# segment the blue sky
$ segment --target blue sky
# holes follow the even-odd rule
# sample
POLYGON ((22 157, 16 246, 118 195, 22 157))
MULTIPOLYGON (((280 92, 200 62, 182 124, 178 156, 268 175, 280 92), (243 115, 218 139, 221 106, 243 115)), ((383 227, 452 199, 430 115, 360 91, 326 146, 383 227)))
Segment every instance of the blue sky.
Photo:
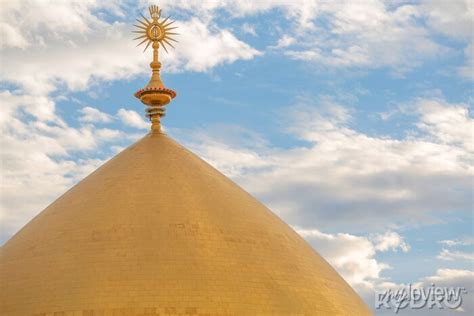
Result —
MULTIPOLYGON (((474 78, 473 3, 469 1, 305 1, 158 1, 159 5, 176 19, 181 33, 176 49, 160 56, 163 63, 162 77, 166 85, 178 92, 178 97, 169 105, 163 123, 167 132, 261 200, 310 242, 372 306, 374 292, 408 283, 436 283, 473 288, 472 155, 473 151, 472 82, 474 78)), ((132 94, 148 82, 151 53, 135 47, 130 31, 134 20, 150 3, 143 1, 57 1, 52 5, 42 1, 6 1, 2 10, 1 109, 2 143, 1 238, 2 243, 72 185, 147 132, 143 106, 132 94)), ((464 304, 464 312, 472 311, 472 305, 464 304)), ((420 310, 414 314, 423 315, 428 311, 420 310)))

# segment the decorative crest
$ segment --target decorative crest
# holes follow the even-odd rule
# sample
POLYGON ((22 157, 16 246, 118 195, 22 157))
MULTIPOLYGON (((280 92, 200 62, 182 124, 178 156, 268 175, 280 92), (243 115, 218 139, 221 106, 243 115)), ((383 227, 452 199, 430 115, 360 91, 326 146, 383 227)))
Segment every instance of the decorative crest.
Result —
POLYGON ((178 27, 171 26, 175 21, 169 21, 170 16, 160 21, 161 15, 161 9, 155 5, 151 5, 149 9, 151 21, 141 14, 142 20, 136 19, 141 24, 137 24, 133 25, 138 29, 132 32, 142 34, 133 40, 142 40, 137 46, 139 46, 147 42, 144 51, 153 43, 158 43, 162 45, 166 52, 168 52, 166 45, 174 48, 171 42, 178 42, 173 37, 173 35, 178 35, 178 33, 172 32, 170 31, 178 27))
POLYGON ((146 113, 152 123, 152 130, 161 130, 160 125, 160 118, 165 115, 165 106, 176 96, 176 92, 165 87, 160 77, 160 72, 161 64, 158 58, 158 49, 161 45, 168 54, 167 45, 174 48, 170 41, 177 42, 172 36, 179 34, 170 31, 178 27, 171 26, 175 21, 169 21, 169 17, 160 21, 161 17, 161 9, 155 5, 150 5, 149 10, 151 21, 142 14, 142 20, 137 19, 139 24, 134 25, 137 29, 133 32, 141 35, 134 39, 142 41, 137 46, 147 42, 144 51, 152 44, 153 52, 153 60, 150 65, 152 69, 152 76, 147 86, 135 93, 136 97, 147 106, 146 113))
POLYGON ((155 5, 151 5, 149 8, 150 16, 154 19, 159 19, 161 16, 161 9, 159 9, 159 7, 155 5))

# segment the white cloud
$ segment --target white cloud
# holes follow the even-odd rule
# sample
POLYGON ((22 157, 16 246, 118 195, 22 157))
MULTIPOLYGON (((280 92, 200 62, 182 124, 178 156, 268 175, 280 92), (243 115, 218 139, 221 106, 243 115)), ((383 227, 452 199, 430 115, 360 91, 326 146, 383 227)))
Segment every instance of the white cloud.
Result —
POLYGON ((365 292, 368 288, 373 288, 373 282, 381 277, 380 275, 383 270, 391 268, 388 264, 378 262, 375 258, 375 255, 377 250, 375 246, 368 238, 341 233, 335 234, 327 234, 314 229, 297 229, 297 232, 311 244, 345 279, 349 283, 359 291, 365 292))
POLYGON ((74 147, 75 142, 80 142, 79 146, 84 147, 94 148, 96 143, 89 132, 78 135, 70 140, 70 144, 64 145, 65 139, 54 139, 58 135, 50 136, 45 135, 35 128, 16 121, 18 127, 24 128, 21 133, 3 133, 1 139, 2 150, 0 154, 2 163, 1 177, 5 180, 1 182, 1 203, 0 214, 2 225, 2 240, 23 225, 56 197, 99 166, 103 162, 98 159, 88 159, 76 161, 68 157, 69 148, 74 147), (28 191, 27 198, 24 193, 28 191))
POLYGON ((438 242, 449 247, 456 246, 467 246, 474 245, 474 238, 461 238, 463 239, 446 240, 442 240, 438 242))
POLYGON ((451 240, 442 240, 438 242, 445 246, 440 252, 437 257, 438 259, 448 261, 454 261, 458 262, 461 260, 470 261, 474 261, 474 254, 470 246, 474 245, 474 239, 471 237, 464 238, 451 240), (455 250, 451 248, 460 248, 455 250))
MULTIPOLYGON (((387 2, 382 0, 354 1, 349 0, 330 2, 326 1, 308 0, 283 1, 277 0, 253 1, 205 1, 187 0, 173 1, 162 1, 162 6, 195 16, 201 16, 206 21, 212 21, 222 10, 234 17, 252 16, 278 10, 291 25, 282 27, 282 38, 295 38, 298 47, 284 53, 289 57, 313 62, 319 65, 335 67, 389 67, 395 75, 401 75, 429 60, 451 53, 453 51, 436 38, 436 32, 464 42, 473 42, 472 21, 474 17, 474 8, 469 0, 444 1, 440 0, 417 3, 397 2, 387 2)), ((465 48, 467 64, 459 68, 459 74, 468 78, 473 78, 472 49, 465 48)), ((279 47, 286 48, 285 42, 281 42, 279 47)))
POLYGON ((257 36, 257 32, 256 31, 255 26, 248 23, 244 23, 243 25, 242 23, 242 31, 247 34, 249 34, 253 36, 257 36))
POLYGON ((80 109, 81 117, 79 117, 79 121, 86 122, 100 122, 107 123, 112 121, 112 117, 108 114, 101 111, 97 109, 92 107, 87 106, 80 109))
POLYGON ((390 250, 395 251, 399 248, 404 252, 410 251, 410 246, 405 242, 402 236, 395 232, 387 232, 384 234, 374 236, 375 248, 378 251, 382 251, 382 252, 390 250))
POLYGON ((143 115, 138 114, 137 112, 132 110, 127 110, 122 108, 118 110, 117 115, 119 118, 125 125, 139 129, 145 129, 150 128, 151 125, 144 120, 143 115))
POLYGON ((453 104, 447 107, 443 100, 435 99, 421 99, 414 104, 421 116, 418 127, 430 134, 438 141, 444 144, 449 144, 458 145, 468 152, 474 152, 474 147, 472 135, 474 128, 474 121, 470 118, 468 105, 464 104, 453 104))
MULTIPOLYGON (((206 19, 210 19, 220 10, 225 10, 235 17, 252 16, 258 14, 265 13, 275 9, 279 9, 284 14, 286 18, 293 21, 298 27, 306 29, 314 27, 314 19, 318 12, 319 5, 319 1, 309 0, 295 0, 291 1, 281 0, 261 0, 257 1, 239 0, 210 1, 192 0, 164 0, 160 2, 162 6, 171 9, 179 10, 181 14, 184 11, 196 16, 202 16, 206 19)), ((146 1, 146 3, 152 3, 152 1, 146 1)))
POLYGON ((121 131, 107 128, 99 128, 101 129, 96 129, 95 133, 97 138, 102 140, 106 140, 109 141, 121 138, 125 138, 126 136, 126 134, 121 131))
POLYGON ((436 0, 426 0, 421 3, 420 9, 427 18, 427 23, 434 31, 458 41, 459 43, 466 44, 464 51, 465 63, 457 69, 460 76, 470 80, 474 80, 474 33, 473 29, 474 13, 474 6, 472 0, 454 0, 450 1, 436 0))
POLYGON ((382 262, 376 258, 377 252, 395 251, 399 248, 405 251, 409 251, 409 246, 403 241, 403 237, 394 232, 388 231, 381 235, 379 240, 372 238, 344 233, 330 234, 322 232, 316 229, 304 229, 298 228, 297 232, 317 250, 342 276, 358 293, 366 302, 369 306, 373 306, 374 296, 374 292, 379 288, 387 285, 388 279, 382 275, 384 271, 392 268, 389 264, 382 262), (380 241, 389 238, 396 239, 392 236, 396 236, 398 243, 391 242, 382 248, 380 241))
MULTIPOLYGON (((383 276, 383 272, 392 268, 386 263, 376 259, 377 252, 383 252, 388 250, 395 251, 399 248, 409 247, 403 241, 403 237, 394 232, 388 231, 378 236, 381 238, 372 238, 342 233, 332 234, 324 233, 315 229, 297 229, 297 232, 315 248, 344 278, 362 297, 370 307, 374 307, 374 293, 382 293, 388 289, 406 288, 407 284, 398 284, 383 276)), ((415 287, 423 287, 428 288, 432 286, 463 287, 468 290, 468 296, 464 295, 464 302, 462 306, 465 311, 472 311, 472 303, 468 301, 472 296, 474 272, 468 270, 450 269, 438 269, 434 275, 428 276, 409 282, 415 287)), ((445 315, 446 310, 435 310, 426 308, 417 310, 404 309, 404 313, 419 315, 445 315)), ((377 310, 377 314, 386 312, 393 313, 392 311, 377 310)))
MULTIPOLYGON (((55 90, 64 82, 69 90, 86 90, 93 83, 102 80, 118 80, 149 72, 146 66, 151 59, 150 50, 144 55, 136 48, 131 31, 133 22, 124 19, 133 18, 125 14, 126 8, 122 8, 120 2, 107 2, 90 0, 63 2, 50 6, 47 2, 10 1, 2 8, 1 15, 3 21, 1 30, 7 39, 2 50, 2 70, 3 80, 28 90, 30 94, 45 95, 55 90), (104 9, 113 14, 112 18, 115 22, 107 22, 101 13, 104 9), (34 45, 35 49, 30 49, 30 45, 34 45)), ((231 63, 239 59, 251 59, 261 53, 236 38, 229 29, 216 27, 211 21, 202 21, 195 17, 185 21, 176 21, 180 28, 179 49, 173 51, 168 55, 161 53, 167 71, 206 71, 216 66, 226 63, 231 63)))
POLYGON ((2 102, 2 109, 0 112, 0 122, 6 123, 10 117, 19 111, 24 114, 26 113, 41 121, 54 121, 60 124, 60 121, 55 112, 56 110, 55 102, 46 96, 25 94, 21 94, 17 91, 13 93, 7 90, 0 90, 0 99, 2 102))
POLYGON ((175 45, 177 49, 172 51, 164 60, 169 62, 168 69, 175 71, 189 70, 194 71, 206 71, 214 67, 222 64, 231 63, 239 59, 248 60, 253 58, 262 54, 262 53, 251 47, 247 44, 239 40, 227 29, 223 28, 219 28, 215 25, 206 23, 196 18, 191 18, 190 20, 179 23, 179 28, 180 34, 179 39, 179 43, 175 45))
MULTIPOLYGON (((205 71, 222 64, 231 63, 239 59, 251 59, 263 53, 236 38, 229 29, 217 26, 213 21, 219 10, 225 10, 236 16, 251 15, 276 9, 283 11, 288 19, 294 18, 300 25, 295 32, 283 35, 278 46, 287 47, 296 36, 301 49, 285 52, 292 58, 309 60, 333 66, 362 66, 375 67, 387 65, 396 67, 396 72, 401 72, 414 66, 424 58, 442 53, 445 49, 429 38, 428 32, 415 22, 424 13, 434 26, 456 23, 455 32, 466 33, 467 18, 462 18, 460 22, 450 16, 449 22, 439 18, 439 6, 425 5, 419 8, 411 5, 400 5, 392 9, 378 1, 328 3, 315 1, 234 1, 230 2, 166 1, 161 4, 168 9, 188 10, 194 17, 176 23, 181 29, 179 48, 168 55, 161 54, 167 71, 205 71), (315 26, 314 22, 323 14, 330 24, 326 30, 315 26)), ((150 58, 149 54, 140 54, 130 39, 130 22, 124 20, 127 7, 122 2, 75 1, 57 3, 53 8, 42 2, 8 1, 1 12, 3 21, 0 30, 4 34, 3 65, 3 79, 28 89, 31 93, 43 95, 54 90, 59 83, 65 83, 71 89, 84 89, 98 80, 113 80, 126 78, 147 72, 145 65, 150 58), (102 19, 100 14, 104 9, 113 14, 117 22, 108 22, 102 19), (35 50, 25 49, 34 43, 35 50)), ((469 64, 459 69, 463 75, 470 76, 472 68, 469 64)), ((470 50, 466 47, 466 54, 470 57, 470 50)))
MULTIPOLYGON (((423 288, 426 294, 433 291, 435 287, 438 288, 457 291, 459 288, 459 294, 461 299, 460 306, 456 309, 449 308, 440 304, 444 308, 439 308, 436 304, 430 308, 432 300, 428 300, 426 305, 420 308, 411 308, 407 306, 397 312, 404 315, 423 316, 439 315, 437 316, 460 315, 470 315, 474 312, 473 297, 474 272, 468 270, 440 268, 435 271, 435 274, 421 278, 415 282, 409 282, 409 284, 399 284, 388 281, 378 283, 374 288, 377 293, 384 293, 389 289, 396 293, 401 289, 408 291, 409 287, 414 288, 423 288)), ((375 310, 377 315, 394 315, 394 309, 387 309, 383 308, 375 310)), ((374 297, 372 293, 371 295, 366 297, 366 302, 373 307, 374 297)), ((455 299, 451 298, 450 302, 454 303, 455 299)), ((400 305, 405 307, 405 304, 400 305)))
POLYGON ((327 26, 300 35, 297 41, 301 44, 299 49, 295 49, 285 52, 291 58, 306 60, 314 63, 338 67, 390 67, 394 73, 399 74, 411 69, 422 63, 425 59, 434 57, 447 52, 446 48, 436 42, 429 33, 418 21, 421 15, 417 6, 404 4, 391 6, 383 1, 372 0, 356 2, 352 1, 321 2, 321 13, 328 22, 327 26))
POLYGON ((290 224, 302 227, 324 227, 329 225, 337 231, 360 232, 377 232, 404 227, 437 222, 442 214, 453 216, 467 214, 471 204, 471 176, 473 171, 469 144, 473 121, 464 104, 452 104, 439 99, 418 99, 412 106, 413 110, 409 114, 417 120, 405 138, 367 135, 350 127, 352 118, 350 110, 337 104, 328 103, 313 107, 308 103, 304 106, 294 106, 292 111, 286 113, 285 124, 291 133, 305 144, 286 149, 276 148, 263 141, 260 146, 252 146, 234 141, 202 136, 206 131, 188 133, 187 143, 192 149, 255 195, 290 224))
POLYGON ((437 258, 442 260, 451 261, 466 260, 470 261, 474 261, 474 254, 471 252, 459 251, 455 251, 447 249, 442 249, 437 258))
POLYGON ((424 283, 427 285, 433 282, 440 286, 443 285, 453 284, 457 284, 457 286, 462 286, 468 284, 469 286, 465 288, 472 288, 474 284, 474 272, 469 270, 449 269, 438 269, 435 275, 423 278, 424 283))
MULTIPOLYGON (((262 157, 254 150, 264 150, 268 144, 260 135, 250 130, 238 126, 228 125, 218 125, 203 131, 201 130, 193 131, 193 136, 188 145, 192 148, 219 170, 232 177, 238 177, 243 174, 252 173, 262 168, 270 167, 274 164, 271 157, 262 157), (240 145, 237 149, 236 144, 240 145)), ((178 133, 178 138, 186 139, 187 132, 181 133, 175 130, 174 133, 178 133)))
POLYGON ((103 23, 91 12, 101 7, 100 1, 86 0, 56 1, 53 5, 40 1, 29 1, 25 0, 11 1, 2 1, 2 10, 1 14, 3 22, 1 27, 9 30, 10 35, 3 44, 5 46, 25 48, 40 43, 44 40, 43 34, 53 33, 54 36, 61 39, 66 39, 69 33, 87 34, 91 31, 93 27, 103 23))
POLYGON ((464 54, 466 58, 466 63, 462 66, 458 68, 458 73, 463 77, 469 79, 474 80, 474 43, 471 42, 464 50, 464 54))
POLYGON ((128 26, 117 23, 105 27, 99 28, 89 34, 72 33, 68 40, 59 39, 48 33, 44 35, 45 46, 41 46, 26 50, 8 49, 2 51, 3 63, 2 71, 4 80, 14 84, 36 95, 45 95, 56 90, 63 82, 69 90, 85 90, 94 82, 98 80, 111 80, 127 78, 144 72, 148 69, 142 66, 146 63, 146 56, 140 53, 140 51, 134 48, 133 42, 127 39, 128 26))
MULTIPOLYGON (((464 288, 467 293, 464 293, 461 308, 455 311, 460 312, 460 315, 466 314, 467 315, 471 315, 474 311, 474 272, 469 270, 452 269, 448 269, 438 269, 434 275, 423 278, 418 284, 419 285, 427 288, 433 285, 433 284, 440 287, 464 288)), ((444 311, 439 309, 437 313, 444 315, 453 315, 452 311, 448 310, 444 311)), ((435 314, 436 310, 429 310, 430 314, 435 314)))
POLYGON ((284 34, 278 41, 276 45, 274 46, 270 46, 270 48, 274 49, 278 49, 285 48, 295 43, 296 41, 296 39, 286 34, 284 34))
MULTIPOLYGON (((240 59, 250 59, 262 53, 234 37, 230 30, 216 25, 214 21, 223 9, 234 17, 254 15, 277 9, 293 24, 281 38, 280 48, 288 47, 287 39, 294 38, 299 47, 285 53, 292 58, 309 60, 319 64, 341 67, 391 67, 395 73, 402 73, 422 63, 424 59, 444 54, 450 50, 437 42, 419 19, 425 19, 433 30, 464 40, 469 33, 473 10, 466 0, 447 5, 443 1, 427 2, 420 5, 390 4, 376 0, 359 2, 347 1, 330 2, 302 1, 203 1, 163 1, 159 3, 169 12, 178 11, 189 19, 176 23, 181 27, 179 49, 166 58, 168 70, 177 71, 183 70, 206 71, 213 67, 240 59), (326 22, 325 26, 317 25, 318 19, 326 22), (213 58, 203 58, 203 56, 216 56, 213 58)), ((51 79, 64 80, 70 87, 83 88, 97 79, 119 79, 143 73, 144 58, 138 59, 136 50, 130 42, 129 28, 123 23, 127 6, 123 2, 76 1, 57 4, 53 10, 40 2, 26 6, 26 1, 10 2, 4 9, 4 22, 0 28, 5 35, 4 47, 26 47, 32 43, 42 46, 37 57, 25 49, 21 59, 39 62, 43 59, 54 60, 65 73, 61 74, 54 68, 43 76, 51 79), (104 22, 98 13, 104 10, 111 12, 118 21, 113 23, 104 22), (70 60, 61 55, 76 56, 88 56, 86 60, 74 59, 78 64, 65 64, 70 60), (11 20, 13 16, 25 16, 29 19, 11 20), (83 71, 80 78, 73 78, 78 69, 83 71), (90 54, 93 46, 97 46, 98 52, 90 54), (107 59, 101 57, 100 52, 107 52, 107 59), (87 53, 81 49, 85 44, 89 48, 87 53), (55 55, 54 59, 47 59, 51 52, 55 55)), ((11 78, 15 82, 34 85, 35 80, 31 80, 22 72, 11 78)), ((469 63, 459 69, 461 75, 473 77, 469 63)), ((245 22, 241 29, 249 34, 253 34, 255 29, 245 22)), ((44 85, 42 89, 52 89, 51 85, 44 85)), ((472 55, 466 47, 466 58, 472 55)), ((6 70, 17 68, 17 63, 6 70)))
POLYGON ((28 44, 27 40, 20 34, 19 30, 6 23, 2 22, 0 22, 0 37, 3 41, 0 41, 0 47, 26 48, 28 44))
POLYGON ((421 11, 427 16, 427 22, 433 29, 450 37, 461 39, 468 39, 473 37, 474 35, 472 30, 474 17, 474 6, 471 0, 453 0, 449 1, 439 0, 424 0, 420 7, 421 11))
POLYGON ((0 171, 3 180, 0 184, 0 216, 2 225, 0 237, 2 241, 23 225, 60 194, 86 176, 104 162, 104 158, 98 158, 101 154, 106 157, 110 155, 99 149, 102 145, 125 142, 132 137, 120 131, 106 128, 98 128, 86 122, 75 128, 71 127, 57 114, 55 102, 47 97, 23 94, 19 95, 6 91, 0 91, 0 100, 2 104, 1 120, 0 153, 1 167, 0 171), (83 153, 84 158, 74 157, 77 152, 83 153))
MULTIPOLYGON (((473 42, 472 21, 474 17, 474 9, 470 0, 456 0, 447 2, 442 0, 424 1, 420 3, 398 2, 387 2, 382 0, 354 1, 348 0, 331 2, 314 0, 301 0, 287 1, 273 0, 251 1, 206 1, 186 0, 172 1, 162 1, 163 7, 193 16, 200 16, 206 21, 212 21, 222 10, 234 17, 252 16, 278 10, 291 25, 282 28, 285 36, 297 38, 299 48, 284 53, 293 58, 308 60, 319 64, 337 67, 390 67, 395 74, 401 74, 423 63, 428 59, 444 55, 453 51, 441 43, 435 36, 440 33, 463 42, 473 42)), ((459 69, 461 75, 472 78, 472 63, 468 63, 459 69)), ((466 47, 466 58, 469 62, 472 55, 466 47)))

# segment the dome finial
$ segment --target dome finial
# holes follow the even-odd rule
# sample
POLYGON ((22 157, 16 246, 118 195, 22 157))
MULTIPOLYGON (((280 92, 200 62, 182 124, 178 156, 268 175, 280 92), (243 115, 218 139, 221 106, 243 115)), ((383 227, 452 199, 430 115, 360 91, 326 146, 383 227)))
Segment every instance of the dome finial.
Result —
POLYGON ((160 77, 160 72, 161 64, 158 58, 158 49, 161 45, 167 53, 168 51, 166 45, 174 48, 170 41, 178 42, 171 36, 179 34, 170 31, 178 27, 171 26, 175 21, 169 21, 169 17, 160 21, 161 17, 161 9, 155 5, 151 5, 149 9, 151 21, 142 14, 143 21, 138 19, 139 24, 134 25, 137 29, 132 32, 141 34, 134 40, 142 40, 137 46, 146 43, 144 51, 152 44, 153 52, 153 60, 150 65, 152 69, 152 75, 150 80, 146 87, 136 92, 134 96, 147 106, 146 113, 152 123, 152 130, 160 130, 160 118, 165 115, 165 110, 164 106, 168 104, 176 95, 175 91, 165 87, 160 77))

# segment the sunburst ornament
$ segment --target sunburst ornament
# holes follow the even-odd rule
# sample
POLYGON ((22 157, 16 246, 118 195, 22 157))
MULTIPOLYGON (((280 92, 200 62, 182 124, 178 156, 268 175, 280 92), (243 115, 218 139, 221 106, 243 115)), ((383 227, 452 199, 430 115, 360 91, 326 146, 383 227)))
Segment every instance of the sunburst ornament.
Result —
POLYGON ((158 50, 161 45, 168 53, 167 45, 174 48, 170 41, 178 42, 172 37, 179 34, 170 31, 177 28, 175 26, 171 26, 175 21, 169 21, 169 17, 161 20, 161 9, 155 5, 151 5, 149 9, 151 21, 142 14, 143 20, 136 19, 140 23, 134 26, 138 28, 134 32, 141 35, 134 39, 142 41, 137 46, 147 42, 144 51, 152 44, 153 52, 153 60, 150 65, 152 71, 152 75, 150 80, 146 87, 136 92, 135 95, 142 103, 146 105, 146 114, 152 123, 152 130, 161 130, 160 123, 160 118, 165 115, 165 107, 172 99, 176 97, 176 93, 173 89, 166 88, 161 79, 160 74, 161 63, 158 57, 158 50))
POLYGON ((170 21, 168 17, 160 21, 161 15, 161 9, 155 5, 151 5, 149 9, 151 21, 141 14, 142 20, 138 19, 136 20, 141 24, 137 24, 133 25, 138 29, 132 32, 142 34, 134 39, 137 40, 143 40, 136 46, 139 46, 147 42, 144 51, 153 43, 158 43, 168 52, 166 45, 175 48, 170 41, 177 42, 173 37, 173 35, 178 35, 178 33, 172 32, 170 31, 178 27, 172 25, 175 21, 170 21))

